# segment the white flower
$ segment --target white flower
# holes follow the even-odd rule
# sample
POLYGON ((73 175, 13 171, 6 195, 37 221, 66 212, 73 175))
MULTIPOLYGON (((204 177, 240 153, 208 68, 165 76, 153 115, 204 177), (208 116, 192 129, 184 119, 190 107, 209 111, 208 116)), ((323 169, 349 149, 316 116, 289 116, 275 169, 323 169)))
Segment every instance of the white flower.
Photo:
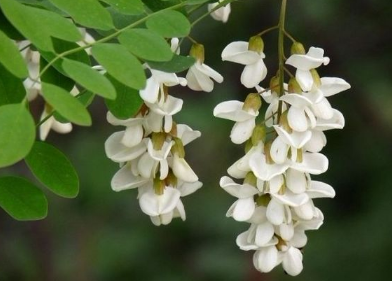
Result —
POLYGON ((303 91, 311 91, 313 84, 313 78, 310 70, 318 67, 322 64, 327 65, 330 60, 328 57, 324 57, 324 50, 320 48, 311 47, 308 52, 308 53, 304 55, 298 54, 291 55, 285 63, 293 66, 297 68, 296 75, 296 79, 301 87, 303 91))
POLYGON ((258 116, 259 112, 251 109, 247 111, 243 109, 245 103, 238 101, 233 101, 229 101, 223 102, 217 105, 214 109, 213 115, 216 117, 227 119, 236 122, 231 131, 230 137, 233 143, 240 144, 244 142, 250 138, 255 127, 255 118, 258 116))
POLYGON ((126 128, 124 132, 124 135, 121 141, 121 143, 128 147, 132 147, 137 145, 142 141, 144 133, 143 126, 143 118, 139 117, 122 120, 115 117, 112 113, 108 112, 107 115, 107 121, 111 124, 115 126, 125 126, 126 128))
POLYGON ((241 41, 231 42, 228 46, 226 46, 222 53, 222 60, 229 61, 241 64, 245 66, 241 76, 241 82, 245 87, 250 88, 256 87, 267 75, 267 69, 264 63, 265 54, 263 52, 259 52, 248 50, 249 44, 248 42, 241 41))
POLYGON ((282 265, 286 273, 292 276, 295 276, 299 274, 303 269, 303 263, 302 265, 303 256, 300 250, 294 247, 290 246, 287 250, 280 254, 284 257, 282 257, 282 265))
POLYGON ((212 79, 219 83, 223 83, 223 77, 216 71, 210 67, 198 60, 196 60, 195 64, 190 67, 187 73, 186 78, 188 82, 188 87, 195 91, 199 91, 212 92, 214 85, 212 79))
MULTIPOLYGON (((219 8, 210 14, 212 18, 218 21, 223 21, 221 22, 226 23, 229 17, 231 10, 231 8, 230 3, 226 5, 219 8)), ((208 10, 210 13, 212 9, 213 9, 218 5, 220 4, 218 3, 224 1, 222 0, 218 0, 220 1, 215 3, 209 4, 208 5, 208 10)))
POLYGON ((267 247, 263 247, 257 250, 254 254, 253 259, 253 263, 256 269, 261 272, 266 273, 270 272, 271 270, 277 266, 280 262, 278 258, 278 252, 277 248, 273 245, 267 247))
POLYGON ((150 188, 140 196, 139 201, 140 206, 143 212, 148 215, 153 217, 170 213, 175 209, 178 204, 181 195, 180 191, 174 188, 170 187, 166 187, 162 195, 159 195, 155 193, 153 188, 150 188))
POLYGON ((311 106, 313 105, 312 101, 302 95, 296 94, 286 94, 279 99, 285 102, 291 105, 291 106, 288 110, 287 118, 289 126, 295 131, 300 132, 304 132, 310 128, 314 128, 316 125, 316 119, 312 110, 311 111, 311 106))
POLYGON ((238 198, 238 200, 234 202, 227 212, 226 216, 228 217, 232 216, 235 220, 240 221, 245 221, 249 220, 252 216, 256 208, 253 196, 259 192, 256 187, 252 186, 248 184, 242 184, 244 185, 237 184, 230 178, 225 176, 221 178, 220 182, 220 186, 227 192, 231 195, 238 198))
MULTIPOLYGON (((53 117, 55 116, 51 116, 40 126, 39 131, 40 140, 45 140, 47 137, 51 129, 57 132, 58 133, 64 134, 68 133, 72 131, 72 124, 70 123, 62 123, 58 121, 53 117)), ((45 119, 50 113, 49 111, 48 113, 45 107, 40 119, 41 121, 45 119)))

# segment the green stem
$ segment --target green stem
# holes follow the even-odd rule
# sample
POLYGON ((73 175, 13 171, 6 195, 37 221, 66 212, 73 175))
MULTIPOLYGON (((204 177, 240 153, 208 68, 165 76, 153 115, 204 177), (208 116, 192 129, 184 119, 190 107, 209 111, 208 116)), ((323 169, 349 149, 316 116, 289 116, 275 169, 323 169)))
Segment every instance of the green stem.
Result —
MULTIPOLYGON (((282 0, 278 29, 279 29, 278 38, 278 47, 279 69, 279 95, 280 97, 284 95, 284 72, 285 74, 284 65, 284 48, 285 24, 286 8, 287 0, 282 0)), ((283 105, 282 101, 279 101, 278 110, 278 123, 279 123, 282 112, 283 105)))
POLYGON ((261 36, 269 32, 279 28, 279 25, 274 25, 276 26, 273 26, 262 31, 255 36, 261 36))
MULTIPOLYGON (((92 43, 69 50, 57 55, 54 59, 53 59, 40 71, 39 76, 40 77, 58 60, 66 56, 74 53, 91 47, 96 44, 101 43, 103 43, 112 39, 116 37, 124 31, 137 26, 142 23, 155 14, 156 13, 152 13, 141 19, 121 29, 120 29, 113 33, 92 43)), ((180 3, 164 9, 159 11, 171 10, 179 8, 185 5, 185 2, 181 2, 183 3, 180 3)))

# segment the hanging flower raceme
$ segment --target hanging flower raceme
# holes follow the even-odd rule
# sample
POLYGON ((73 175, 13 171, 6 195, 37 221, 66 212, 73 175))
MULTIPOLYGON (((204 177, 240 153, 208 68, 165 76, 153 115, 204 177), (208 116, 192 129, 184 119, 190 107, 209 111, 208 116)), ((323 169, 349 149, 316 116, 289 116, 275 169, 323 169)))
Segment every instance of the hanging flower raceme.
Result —
MULTIPOLYGON (((303 255, 301 250, 308 243, 305 231, 318 229, 322 225, 324 217, 321 211, 314 204, 315 198, 332 198, 336 195, 334 189, 326 183, 312 180, 312 176, 324 173, 328 167, 328 159, 320 152, 326 143, 326 136, 322 131, 344 127, 344 116, 331 106, 326 98, 351 87, 347 82, 339 78, 320 78, 315 68, 329 63, 329 59, 325 57, 322 49, 312 47, 306 55, 304 49, 288 58, 286 64, 296 67, 296 78, 292 77, 287 84, 280 77, 286 73, 282 71, 271 79, 269 88, 264 89, 257 85, 264 79, 267 72, 263 61, 264 55, 261 47, 257 51, 246 42, 234 42, 225 48, 222 54, 223 59, 246 65, 240 81, 247 87, 256 87, 258 94, 248 94, 244 102, 236 101, 226 101, 217 105, 214 110, 214 116, 236 122, 230 134, 232 142, 238 144, 245 143, 245 155, 228 168, 228 174, 235 179, 242 181, 238 183, 228 176, 221 177, 220 185, 224 190, 237 199, 229 209, 226 215, 238 221, 251 223, 249 229, 237 237, 237 245, 244 251, 255 250, 253 261, 255 268, 262 272, 269 272, 280 263, 288 275, 297 276, 303 269, 303 255), (262 99, 269 104, 265 114, 259 114, 262 99), (264 116, 264 120, 258 121, 258 116, 264 116)), ((296 44, 292 47, 294 51, 303 45, 296 44)))
MULTIPOLYGON (((184 206, 181 199, 201 188, 202 184, 195 173, 185 159, 185 146, 200 136, 200 132, 192 130, 189 126, 182 124, 176 124, 172 117, 182 109, 183 100, 169 95, 169 87, 179 85, 186 86, 187 80, 179 77, 175 74, 155 70, 148 67, 152 75, 147 81, 146 87, 139 92, 144 104, 134 117, 124 120, 119 119, 109 112, 107 116, 108 122, 116 126, 124 126, 125 130, 112 134, 105 143, 105 150, 107 155, 111 160, 120 164, 120 169, 114 176, 111 183, 113 191, 119 191, 137 188, 140 207, 143 212, 149 216, 154 225, 169 224, 173 218, 179 217, 184 221, 186 217, 184 206)), ((173 51, 178 48, 172 48, 173 51)))

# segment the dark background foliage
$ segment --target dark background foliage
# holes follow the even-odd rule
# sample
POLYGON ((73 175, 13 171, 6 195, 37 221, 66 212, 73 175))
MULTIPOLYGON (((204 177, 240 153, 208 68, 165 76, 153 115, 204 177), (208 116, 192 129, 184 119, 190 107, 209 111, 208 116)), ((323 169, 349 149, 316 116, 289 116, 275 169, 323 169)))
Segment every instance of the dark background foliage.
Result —
MULTIPOLYGON (((248 227, 224 216, 233 199, 218 186, 219 178, 226 174, 226 168, 242 155, 242 149, 228 141, 232 122, 212 118, 212 111, 215 105, 223 100, 244 98, 248 92, 239 82, 241 66, 220 61, 221 50, 231 41, 244 40, 277 22, 280 0, 248 0, 233 4, 231 18, 225 25, 207 18, 191 35, 206 47, 206 62, 224 75, 226 83, 216 86, 214 93, 200 93, 178 88, 171 93, 185 100, 183 111, 175 117, 178 123, 185 123, 202 132, 202 137, 187 147, 187 157, 204 184, 203 188, 193 195, 184 199, 187 216, 187 222, 174 221, 168 226, 155 227, 141 211, 136 200, 136 191, 113 192, 110 188, 110 180, 118 167, 104 156, 103 142, 117 129, 106 123, 104 105, 97 99, 90 108, 95 122, 91 128, 76 128, 71 135, 61 136, 51 133, 48 141, 56 144, 69 155, 80 174, 81 188, 79 196, 73 200, 61 199, 49 193, 49 218, 38 222, 17 222, 0 212, 0 281, 69 280, 79 281, 90 280, 149 280, 153 281, 200 280, 289 280, 280 267, 269 274, 260 274, 253 269, 251 252, 240 251, 235 244, 235 237, 248 227)), ((317 178, 331 184, 337 192, 336 199, 318 199, 316 204, 324 211, 325 222, 319 231, 309 233, 309 240, 304 252, 304 272, 295 280, 358 280, 385 280, 390 273, 392 220, 392 170, 391 166, 392 148, 392 76, 391 28, 392 6, 388 0, 332 0, 326 1, 290 0, 288 4, 287 30, 307 47, 314 46, 323 47, 331 60, 331 64, 320 69, 321 75, 342 77, 352 84, 352 89, 331 98, 331 104, 344 113, 347 122, 344 131, 327 131, 328 145, 323 151, 330 159, 330 167, 327 173, 317 178)), ((269 34, 265 38, 269 78, 277 69, 276 48, 277 34, 269 34)), ((29 174, 22 162, 16 168, 2 173, 29 174)), ((188 47, 184 45, 182 50, 186 52, 188 47)))

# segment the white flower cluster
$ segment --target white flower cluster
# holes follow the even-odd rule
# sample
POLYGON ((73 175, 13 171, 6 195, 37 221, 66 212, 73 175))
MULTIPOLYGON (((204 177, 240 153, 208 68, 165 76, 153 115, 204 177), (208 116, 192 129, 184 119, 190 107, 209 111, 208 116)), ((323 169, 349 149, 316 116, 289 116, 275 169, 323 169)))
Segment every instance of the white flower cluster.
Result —
MULTIPOLYGON (((30 49, 31 42, 27 40, 17 42, 18 47, 21 51, 22 56, 26 62, 28 67, 29 75, 23 82, 25 88, 27 92, 27 97, 28 101, 32 101, 36 99, 41 92, 41 81, 39 77, 40 71, 40 63, 41 57, 39 52, 34 50, 30 49)), ((58 133, 64 134, 68 133, 72 131, 72 123, 62 123, 56 120, 54 116, 50 116, 39 128, 39 136, 41 140, 45 140, 49 134, 50 130, 54 130, 58 133)), ((79 29, 83 36, 83 40, 76 43, 81 46, 85 46, 95 41, 93 37, 85 30, 85 29, 81 28, 79 29)), ((40 120, 44 120, 52 112, 52 108, 47 104, 45 104, 44 109, 41 115, 40 120)), ((78 88, 75 85, 71 91, 72 96, 76 96, 79 92, 78 88)), ((87 53, 89 53, 89 49, 86 49, 87 53)))
MULTIPOLYGON (((187 73, 187 79, 179 77, 174 73, 169 73, 153 69, 146 65, 151 73, 151 77, 147 79, 146 87, 139 92, 144 104, 135 117, 125 120, 116 119, 109 111, 107 118, 108 122, 116 126, 125 126, 125 130, 112 134, 105 143, 105 150, 107 155, 112 161, 120 163, 121 168, 114 176, 111 182, 112 190, 117 191, 138 188, 138 197, 141 210, 150 217, 154 225, 169 224, 175 216, 185 220, 185 211, 181 198, 194 192, 202 186, 197 176, 185 160, 185 151, 183 147, 202 135, 199 131, 195 131, 185 124, 176 124, 173 120, 173 115, 182 110, 183 100, 169 95, 169 87, 178 85, 187 86, 194 90, 213 91, 213 82, 210 77, 219 82, 223 82, 223 77, 218 73, 203 63, 204 53, 202 46, 197 44, 193 51, 196 55, 197 60, 187 73)), ((172 51, 178 51, 178 39, 172 38, 172 51)))
POLYGON ((263 60, 262 48, 256 48, 256 52, 251 50, 246 42, 234 42, 227 46, 222 53, 222 59, 246 65, 240 80, 246 87, 257 87, 258 93, 249 94, 244 102, 236 101, 228 101, 218 104, 213 111, 215 116, 236 122, 231 132, 231 140, 237 144, 246 143, 246 154, 228 169, 228 174, 233 178, 225 176, 220 179, 220 186, 237 199, 225 215, 239 221, 250 223, 250 228, 238 236, 236 241, 239 248, 246 251, 255 250, 253 262, 256 269, 262 272, 268 272, 281 263, 285 271, 292 276, 298 275, 303 269, 301 249, 308 243, 305 231, 318 229, 323 224, 323 214, 314 204, 313 199, 326 197, 331 198, 335 196, 335 191, 330 185, 311 179, 311 175, 319 175, 328 169, 328 160, 323 154, 319 153, 326 144, 325 130, 340 129, 345 125, 343 115, 337 110, 332 108, 327 98, 351 87, 347 82, 339 78, 324 77, 320 79, 315 69, 321 65, 330 63, 322 49, 312 47, 306 55, 304 51, 291 55, 285 63, 296 68, 296 75, 284 87, 283 92, 278 85, 279 77, 272 78, 270 88, 265 90, 257 85, 265 78, 266 70, 263 60), (269 105, 264 120, 256 125, 256 121, 262 101, 261 97, 269 105), (232 178, 242 181, 242 183, 235 183, 232 178))

